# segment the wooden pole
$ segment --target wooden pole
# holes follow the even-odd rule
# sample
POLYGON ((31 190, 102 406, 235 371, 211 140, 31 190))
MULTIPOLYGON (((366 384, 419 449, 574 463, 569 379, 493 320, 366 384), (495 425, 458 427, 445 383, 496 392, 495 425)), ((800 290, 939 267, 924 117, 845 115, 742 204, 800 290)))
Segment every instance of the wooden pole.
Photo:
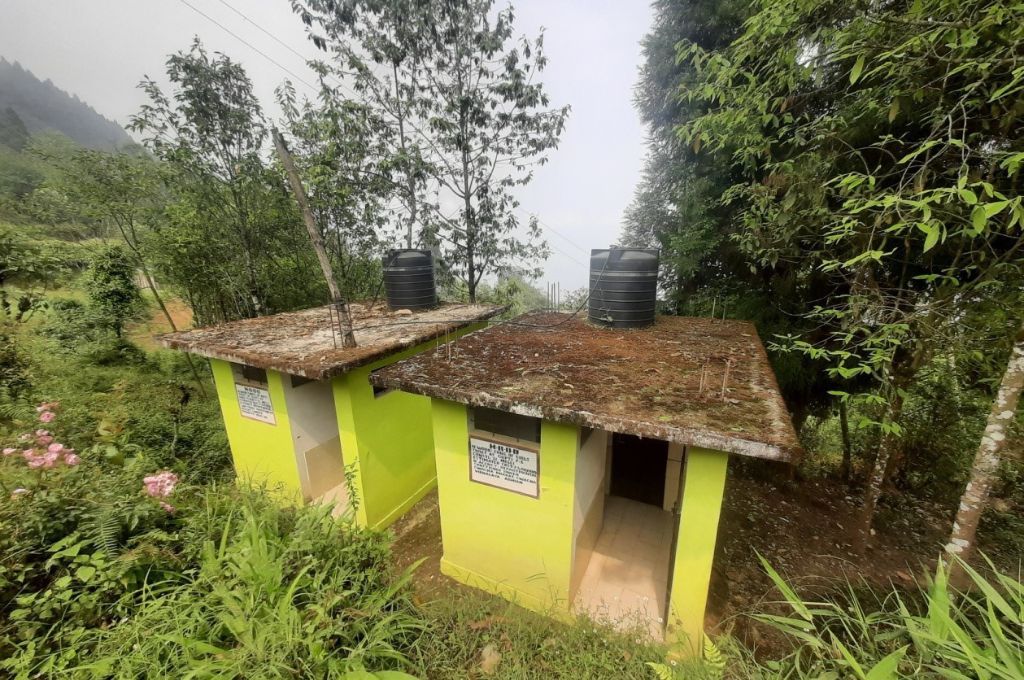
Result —
POLYGON ((332 267, 327 255, 320 232, 308 203, 299 174, 282 136, 276 128, 272 128, 272 134, 277 154, 287 174, 291 188, 297 202, 323 274, 326 280, 333 303, 338 310, 342 334, 342 347, 355 347, 356 343, 353 332, 351 314, 348 303, 343 296, 335 280, 332 267))

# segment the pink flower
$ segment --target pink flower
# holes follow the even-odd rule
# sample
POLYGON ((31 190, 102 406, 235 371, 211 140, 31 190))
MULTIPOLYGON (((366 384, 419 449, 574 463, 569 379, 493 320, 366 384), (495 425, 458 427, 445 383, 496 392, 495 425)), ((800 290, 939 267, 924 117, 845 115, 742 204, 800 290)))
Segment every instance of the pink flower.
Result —
POLYGON ((46 462, 42 456, 36 456, 38 457, 33 457, 28 460, 28 467, 31 469, 36 469, 44 466, 46 462))
POLYGON ((60 405, 59 401, 55 401, 51 402, 42 402, 36 407, 36 411, 40 413, 46 411, 54 411, 58 409, 60 405))
POLYGON ((8 447, 3 449, 3 455, 5 456, 9 456, 14 455, 17 451, 17 449, 10 447, 8 447))
POLYGON ((47 452, 54 453, 60 454, 64 449, 63 444, 59 443, 53 443, 48 446, 47 452))
POLYGON ((159 498, 163 498, 167 497, 173 492, 175 487, 178 482, 178 476, 174 473, 166 470, 157 473, 154 475, 148 476, 143 479, 145 491, 150 497, 159 498))
POLYGON ((54 412, 48 411, 42 411, 39 416, 39 421, 44 423, 48 423, 54 420, 55 416, 54 412))
POLYGON ((81 458, 76 454, 72 451, 70 454, 66 452, 71 450, 66 450, 64 457, 64 462, 69 466, 75 466, 81 463, 81 458))
POLYGON ((162 500, 159 504, 162 509, 169 513, 173 513, 177 510, 175 507, 163 501, 162 500))
POLYGON ((49 435, 51 434, 48 430, 42 429, 37 429, 34 434, 37 437, 49 435))

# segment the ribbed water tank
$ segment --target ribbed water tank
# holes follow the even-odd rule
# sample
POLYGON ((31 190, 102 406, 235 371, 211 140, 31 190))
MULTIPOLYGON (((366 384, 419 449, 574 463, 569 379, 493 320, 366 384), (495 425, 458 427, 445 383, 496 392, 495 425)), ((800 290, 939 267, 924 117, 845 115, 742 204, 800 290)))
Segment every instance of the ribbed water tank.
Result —
POLYGON ((653 324, 655 320, 659 251, 655 249, 612 248, 591 250, 590 270, 589 321, 600 325, 618 328, 636 328, 653 324))
POLYGON ((384 283, 388 305, 392 309, 401 309, 418 310, 429 309, 437 306, 437 295, 435 281, 433 255, 430 250, 420 249, 399 249, 390 251, 384 258, 384 283))

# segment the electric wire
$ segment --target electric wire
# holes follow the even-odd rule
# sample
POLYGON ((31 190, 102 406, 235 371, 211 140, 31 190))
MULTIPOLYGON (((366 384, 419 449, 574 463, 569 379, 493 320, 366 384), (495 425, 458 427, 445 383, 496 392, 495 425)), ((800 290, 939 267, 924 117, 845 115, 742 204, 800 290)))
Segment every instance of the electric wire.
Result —
POLYGON ((296 74, 291 70, 277 61, 224 25, 199 9, 186 0, 178 0, 183 4, 215 25, 263 57, 286 73, 316 92, 318 88, 296 74))

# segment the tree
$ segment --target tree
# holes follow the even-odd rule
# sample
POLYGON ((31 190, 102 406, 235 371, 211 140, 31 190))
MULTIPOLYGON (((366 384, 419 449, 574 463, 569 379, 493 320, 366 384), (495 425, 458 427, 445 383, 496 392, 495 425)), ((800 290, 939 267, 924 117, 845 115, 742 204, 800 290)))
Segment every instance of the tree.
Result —
POLYGON ((114 245, 104 249, 95 256, 89 270, 86 285, 90 300, 104 322, 114 333, 117 338, 121 338, 125 324, 140 307, 142 300, 135 282, 135 268, 131 256, 121 245, 114 245))
POLYGON ((247 317, 325 300, 325 289, 305 273, 307 264, 315 267, 294 206, 289 202, 282 177, 264 160, 268 131, 260 105, 253 93, 251 82, 242 67, 224 54, 209 55, 197 39, 189 51, 174 54, 167 61, 167 75, 175 90, 168 97, 153 80, 146 77, 140 85, 150 100, 131 121, 131 128, 146 135, 145 144, 166 164, 165 180, 175 197, 168 209, 162 264, 185 293, 200 319, 247 317))
MULTIPOLYGON (((428 166, 424 151, 425 113, 429 108, 424 98, 423 66, 426 54, 430 47, 432 3, 421 0, 292 0, 292 7, 309 29, 310 36, 315 45, 331 54, 331 61, 317 64, 323 83, 326 78, 352 83, 354 96, 367 117, 375 122, 372 130, 382 155, 379 170, 389 181, 398 207, 390 215, 404 235, 406 248, 411 248, 418 242, 417 233, 430 218, 426 192, 432 169, 428 166)), ((338 99, 338 89, 324 86, 329 101, 338 99)))
POLYGON ((959 504, 950 538, 945 548, 948 554, 958 556, 967 562, 976 550, 976 533, 998 470, 1009 433, 1009 428, 1015 417, 1021 393, 1024 388, 1024 325, 1020 325, 998 391, 992 403, 991 411, 971 468, 969 480, 965 488, 959 504))
POLYGON ((1012 4, 926 0, 911 3, 757 3, 742 35, 725 48, 710 50, 684 40, 678 56, 700 75, 683 96, 706 107, 707 112, 679 126, 680 140, 708 154, 730 149, 732 164, 742 177, 724 193, 723 202, 740 206, 736 243, 760 271, 790 265, 800 277, 824 277, 823 295, 803 316, 823 330, 815 335, 792 335, 787 347, 828 362, 830 375, 839 379, 870 379, 876 388, 861 397, 878 415, 869 422, 882 433, 865 494, 857 544, 864 545, 879 496, 900 455, 902 409, 908 390, 959 312, 989 294, 992 282, 1012 282, 1019 275, 1022 209, 1018 186, 1023 128, 1014 95, 1024 88, 1024 74, 1012 56, 1024 37, 1022 9, 1012 4))
POLYGON ((25 125, 14 109, 10 107, 6 107, 3 111, 0 111, 0 144, 8 147, 9 149, 20 152, 25 148, 30 138, 30 134, 25 125))
MULTIPOLYGON (((754 321, 763 337, 811 333, 818 324, 801 319, 801 314, 822 295, 829 283, 825 277, 806 271, 801 260, 779 262, 772 268, 754 268, 734 237, 742 228, 740 203, 719 200, 730 186, 743 180, 743 173, 730 161, 735 148, 727 142, 715 150, 680 139, 676 129, 706 114, 713 105, 701 99, 679 96, 700 84, 701 72, 689 60, 676 60, 677 44, 682 40, 706 50, 722 50, 743 33, 744 22, 756 7, 746 0, 656 0, 651 31, 642 40, 643 58, 634 103, 648 130, 648 153, 643 175, 623 219, 622 244, 633 247, 659 247, 661 255, 660 285, 669 314, 730 316, 754 321)), ((816 361, 806 356, 775 352, 770 355, 780 386, 798 431, 808 416, 829 414, 836 406, 830 392, 839 388, 816 361)))
POLYGON ((381 123, 367 106, 340 98, 335 90, 325 86, 317 105, 305 100, 300 106, 290 83, 278 89, 278 96, 294 144, 291 150, 301 173, 309 204, 344 293, 351 298, 372 296, 379 291, 381 278, 380 261, 386 242, 382 235, 387 225, 389 199, 395 186, 381 166, 387 163, 388 150, 377 134, 381 123))
MULTIPOLYGON (((112 153, 79 148, 70 157, 54 160, 62 170, 62 182, 65 194, 73 200, 86 215, 108 224, 113 224, 143 277, 150 292, 172 331, 178 330, 175 320, 166 305, 159 287, 153 275, 150 260, 156 234, 153 225, 159 220, 165 196, 157 163, 143 154, 112 153)), ((206 393, 191 356, 186 354, 186 358, 200 391, 206 393)))
POLYGON ((519 205, 511 190, 530 181, 534 164, 546 162, 546 151, 556 147, 570 108, 551 108, 542 84, 536 81, 546 64, 542 34, 532 41, 524 37, 511 46, 514 16, 510 7, 492 16, 493 0, 468 0, 460 2, 446 2, 434 10, 433 43, 424 72, 431 106, 429 147, 441 206, 452 204, 453 212, 438 210, 435 235, 447 255, 445 262, 453 274, 465 283, 470 301, 476 300, 476 290, 483 276, 512 264, 521 268, 547 255, 536 219, 529 221, 523 234, 513 210, 519 205))

